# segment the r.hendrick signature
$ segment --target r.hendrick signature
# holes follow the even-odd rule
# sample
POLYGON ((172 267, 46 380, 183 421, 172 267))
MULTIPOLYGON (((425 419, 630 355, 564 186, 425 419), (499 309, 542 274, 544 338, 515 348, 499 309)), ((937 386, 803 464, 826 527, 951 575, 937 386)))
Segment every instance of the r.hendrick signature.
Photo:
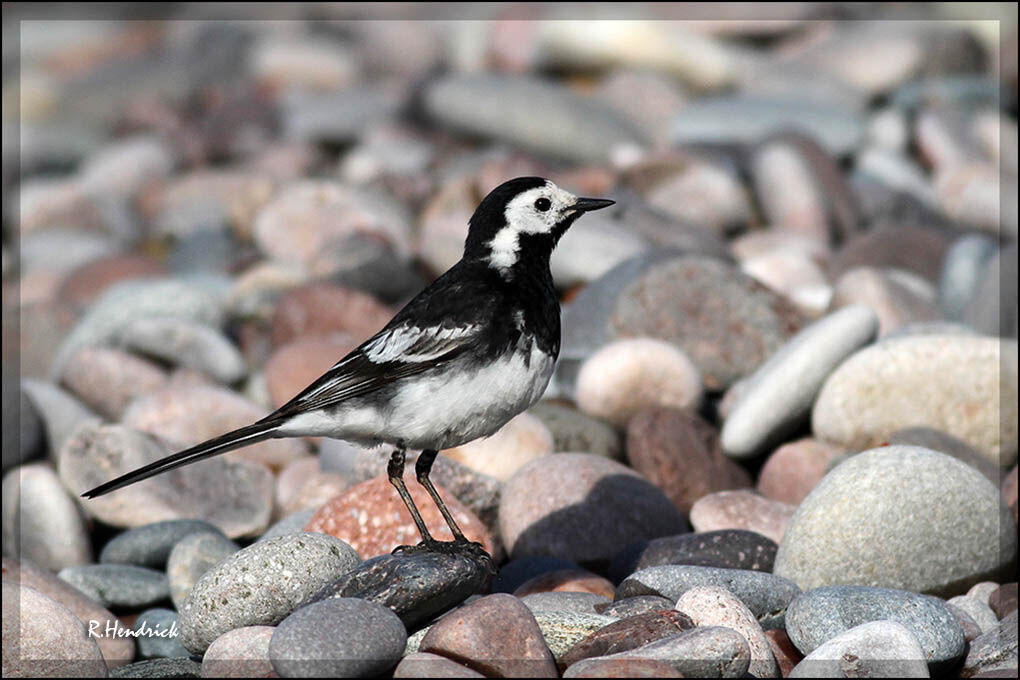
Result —
POLYGON ((90 638, 96 637, 117 638, 132 637, 139 638, 143 637, 148 638, 158 637, 165 638, 176 638, 180 634, 175 620, 168 628, 160 625, 152 626, 143 621, 140 627, 136 629, 131 629, 124 626, 117 620, 105 620, 105 630, 99 631, 104 622, 91 620, 88 623, 88 633, 90 638))

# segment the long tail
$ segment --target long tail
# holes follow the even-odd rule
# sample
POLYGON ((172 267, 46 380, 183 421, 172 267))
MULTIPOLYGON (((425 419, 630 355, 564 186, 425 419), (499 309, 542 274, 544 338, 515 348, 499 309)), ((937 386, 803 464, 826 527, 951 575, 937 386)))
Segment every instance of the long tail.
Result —
POLYGON ((273 437, 276 430, 282 423, 278 420, 267 419, 263 420, 227 433, 134 470, 86 492, 81 495, 86 498, 95 498, 169 470, 173 469, 256 443, 273 437))

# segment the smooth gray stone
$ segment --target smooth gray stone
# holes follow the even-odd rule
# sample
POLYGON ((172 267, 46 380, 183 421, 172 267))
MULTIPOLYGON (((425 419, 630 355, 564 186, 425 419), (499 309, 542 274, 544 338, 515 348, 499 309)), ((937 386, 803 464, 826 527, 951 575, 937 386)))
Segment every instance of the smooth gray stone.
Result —
POLYGON ((25 379, 22 384, 23 389, 42 421, 45 432, 45 439, 50 457, 56 459, 59 452, 65 443, 80 426, 89 421, 101 422, 101 418, 75 397, 53 383, 34 379, 25 379))
POLYGON ((944 601, 938 598, 907 591, 865 586, 847 586, 822 587, 807 591, 793 600, 786 613, 786 632, 795 646, 804 654, 809 654, 831 639, 865 623, 885 620, 900 623, 914 634, 931 669, 942 668, 963 656, 966 648, 964 633, 957 619, 944 601))
POLYGON ((158 569, 165 567, 169 556, 175 545, 186 536, 196 533, 214 533, 226 538, 216 526, 202 520, 182 519, 154 523, 127 530, 110 540, 102 549, 99 559, 101 563, 131 564, 158 569))
POLYGON ((544 612, 565 612, 587 614, 595 614, 597 606, 610 603, 610 599, 596 593, 580 592, 565 592, 556 591, 533 593, 526 595, 520 599, 533 613, 544 612))
POLYGON ((171 600, 178 609, 182 608, 191 589, 208 570, 218 565, 240 549, 238 545, 219 532, 198 532, 187 535, 174 545, 166 562, 166 571, 170 589, 171 600))
POLYGON ((119 342, 131 350, 169 362, 175 365, 200 371, 225 384, 233 384, 244 378, 247 372, 247 367, 244 359, 237 347, 218 330, 203 323, 177 318, 155 318, 138 319, 125 325, 119 332, 119 342))
POLYGON ((541 401, 527 411, 542 420, 553 436, 553 450, 557 452, 581 451, 601 455, 616 460, 622 460, 624 445, 620 434, 611 424, 581 412, 553 402, 541 401))
POLYGON ((401 620, 387 608, 371 601, 354 598, 337 598, 320 601, 301 608, 279 623, 270 642, 269 656, 275 670, 283 677, 374 677, 395 666, 403 654, 407 640, 407 632, 401 620))
POLYGON ((924 652, 911 631, 895 621, 874 621, 853 628, 827 641, 808 655, 793 668, 788 677, 793 678, 901 677, 906 678, 926 678, 930 676, 924 652))
POLYGON ((735 678, 744 677, 750 664, 750 647, 742 635, 733 629, 713 626, 695 628, 678 635, 658 640, 632 650, 597 658, 607 659, 632 657, 659 660, 668 663, 684 677, 711 678, 735 678))
POLYGON ((169 597, 169 587, 165 573, 151 569, 132 565, 112 564, 95 564, 65 568, 58 573, 58 577, 76 588, 105 607, 125 607, 138 608, 154 604, 169 597))
POLYGON ((660 610, 673 610, 675 602, 664 597, 651 595, 629 597, 608 603, 594 606, 597 613, 622 619, 632 617, 660 610))
POLYGON ((1020 661, 1018 657, 1018 614, 1016 610, 1005 617, 996 628, 982 635, 971 642, 961 673, 962 677, 970 677, 979 673, 1017 668, 1020 661))
POLYGON ((319 93, 293 90, 286 92, 280 100, 282 130, 283 136, 287 139, 320 143, 348 143, 353 141, 370 126, 395 115, 401 102, 399 96, 383 89, 354 86, 338 92, 319 93))
POLYGON ((863 116, 852 111, 789 98, 750 97, 736 95, 699 100, 688 104, 674 119, 671 137, 675 144, 740 143, 755 143, 772 134, 791 129, 811 135, 830 153, 837 156, 845 155, 860 146, 865 137, 866 125, 863 116))
POLYGON ((423 98, 424 110, 434 119, 454 129, 515 144, 544 155, 581 163, 610 161, 617 148, 643 148, 646 143, 637 127, 613 109, 598 101, 581 97, 563 86, 530 77, 511 75, 484 74, 447 76, 426 87, 423 98))
POLYGON ((201 678, 201 663, 187 658, 173 658, 171 659, 154 659, 137 662, 111 670, 110 678, 201 678))
POLYGON ((236 553, 205 573, 191 590, 180 610, 181 643, 193 653, 203 653, 215 639, 227 631, 244 626, 277 624, 323 587, 356 568, 361 561, 354 549, 340 539, 321 533, 287 534, 262 543, 255 543, 236 553))
POLYGON ((988 633, 999 625, 999 621, 994 612, 986 602, 982 602, 976 598, 968 595, 963 595, 954 597, 948 600, 948 604, 959 608, 972 618, 979 627, 982 634, 988 633))
POLYGON ((57 223, 22 235, 20 241, 20 266, 22 273, 41 268, 50 271, 66 274, 87 263, 119 252, 123 246, 118 238, 111 235, 64 227, 57 223))
POLYGON ((284 535, 294 533, 301 533, 308 522, 318 509, 314 508, 309 508, 291 514, 281 519, 267 529, 265 533, 255 542, 263 542, 284 535))
POLYGON ((181 644, 179 640, 180 631, 177 612, 168 609, 154 608, 142 612, 137 619, 133 630, 138 634, 137 640, 138 654, 142 659, 159 658, 188 658, 191 654, 181 644))
POLYGON ((382 555, 371 559, 315 593, 306 603, 312 603, 335 598, 358 598, 371 601, 388 607, 411 629, 461 603, 473 594, 483 589, 490 576, 487 563, 464 555, 453 555, 434 552, 422 552, 405 555, 382 555))
POLYGON ((769 445, 775 443, 804 421, 825 381, 842 361, 875 338, 878 331, 878 317, 870 307, 854 305, 836 311, 804 328, 789 340, 748 378, 740 397, 732 407, 721 431, 721 442, 724 453, 734 458, 745 459, 760 453, 769 445))
POLYGON ((987 261, 974 292, 963 314, 963 322, 982 333, 1016 338, 1018 318, 1018 246, 1014 243, 1001 249, 987 261))
POLYGON ((997 245, 991 238, 981 235, 967 235, 955 241, 945 255, 938 287, 938 305, 946 319, 956 321, 962 320, 967 306, 972 299, 980 281, 987 262, 997 252, 997 245))
POLYGON ((800 589, 792 582, 784 578, 760 571, 679 565, 663 565, 641 570, 626 578, 617 588, 615 600, 642 595, 657 595, 676 601, 689 589, 700 586, 718 586, 730 591, 748 607, 766 630, 781 627, 789 604, 800 593, 800 589))
POLYGON ((3 429, 2 470, 0 474, 4 474, 14 466, 29 462, 44 455, 45 432, 42 420, 35 406, 25 392, 15 380, 8 380, 5 375, 3 382, 3 429), (19 406, 9 405, 9 400, 19 399, 19 406))

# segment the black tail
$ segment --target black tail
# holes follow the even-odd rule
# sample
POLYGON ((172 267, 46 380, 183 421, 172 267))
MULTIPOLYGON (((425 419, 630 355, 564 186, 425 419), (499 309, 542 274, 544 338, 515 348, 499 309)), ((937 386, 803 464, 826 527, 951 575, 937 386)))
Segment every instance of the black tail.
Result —
POLYGON ((281 423, 277 420, 265 420, 235 430, 164 458, 130 472, 86 492, 81 495, 86 498, 95 498, 169 470, 253 444, 273 437, 275 431, 281 423))

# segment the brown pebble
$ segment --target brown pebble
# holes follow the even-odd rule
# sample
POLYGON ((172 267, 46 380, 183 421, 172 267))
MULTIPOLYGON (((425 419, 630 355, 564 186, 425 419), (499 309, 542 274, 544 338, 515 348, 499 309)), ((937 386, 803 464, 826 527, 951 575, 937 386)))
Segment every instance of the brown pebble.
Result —
POLYGON ((615 593, 615 586, 607 579, 586 570, 578 569, 562 569, 541 574, 529 579, 515 590, 513 594, 518 597, 523 597, 530 594, 545 592, 582 592, 602 595, 611 600, 615 593))
POLYGON ((349 335, 336 335, 325 337, 304 337, 291 341, 274 352, 265 367, 266 382, 272 404, 278 408, 290 400, 322 375, 340 359, 354 349, 357 345, 349 335))
POLYGON ((58 299, 76 315, 81 314, 109 287, 122 281, 141 278, 158 277, 166 275, 168 269, 161 263, 146 256, 134 254, 119 254, 93 260, 76 268, 64 278, 59 288, 58 299))
POLYGON ((727 529, 743 529, 761 534, 780 544, 796 506, 765 498, 750 490, 738 490, 713 493, 699 499, 691 509, 690 518, 692 526, 699 532, 727 529))
POLYGON ((989 596, 989 605, 995 613, 1000 621, 1018 609, 1018 586, 1017 582, 1003 584, 989 596))
POLYGON ((324 283, 312 283, 287 292, 279 301, 273 314, 271 338, 275 348, 299 337, 326 336, 336 333, 348 334, 356 345, 369 338, 389 322, 393 315, 393 311, 367 294, 351 289, 324 283))
POLYGON ((843 448, 812 438, 804 438, 784 445, 775 450, 767 459, 759 474, 757 490, 764 497, 790 504, 797 505, 803 500, 825 475, 832 460, 838 455, 843 452, 843 448))
POLYGON ((676 610, 660 610, 626 618, 607 625, 574 644, 559 660, 560 668, 566 668, 584 659, 628 651, 657 640, 677 634, 695 627, 694 623, 688 615, 676 610))
POLYGON ((668 663, 654 659, 636 658, 594 658, 584 660, 567 669, 563 677, 568 678, 640 678, 644 677, 655 678, 683 678, 684 676, 668 663))
POLYGON ((795 666, 803 659, 803 655, 799 651, 792 642, 784 629, 773 629, 765 631, 765 635, 770 647, 777 662, 782 677, 787 677, 795 666))

